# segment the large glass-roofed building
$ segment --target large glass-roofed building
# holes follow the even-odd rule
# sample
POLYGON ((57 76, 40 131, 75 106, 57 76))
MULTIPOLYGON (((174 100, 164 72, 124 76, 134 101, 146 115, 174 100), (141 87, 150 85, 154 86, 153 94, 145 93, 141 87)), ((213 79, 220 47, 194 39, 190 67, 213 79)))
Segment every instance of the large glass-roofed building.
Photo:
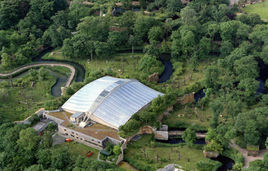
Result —
POLYGON ((106 76, 93 81, 82 88, 71 97, 62 107, 66 111, 73 113, 80 112, 84 112, 86 115, 84 122, 89 119, 116 129, 125 124, 130 118, 134 114, 143 108, 155 98, 163 94, 148 87, 136 80, 130 79, 122 79, 106 76))

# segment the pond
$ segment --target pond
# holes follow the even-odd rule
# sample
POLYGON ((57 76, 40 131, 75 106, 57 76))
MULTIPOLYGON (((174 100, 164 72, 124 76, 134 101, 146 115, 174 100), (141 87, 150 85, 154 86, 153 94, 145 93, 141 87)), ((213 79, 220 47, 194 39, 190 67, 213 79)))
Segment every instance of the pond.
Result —
POLYGON ((225 171, 232 170, 232 168, 235 162, 231 159, 227 157, 220 155, 216 158, 210 158, 213 160, 218 161, 222 163, 222 166, 217 169, 217 171, 225 171))
POLYGON ((55 77, 56 78, 56 82, 51 88, 51 92, 52 96, 58 97, 61 96, 61 87, 65 86, 66 81, 67 83, 68 77, 65 75, 61 74, 57 72, 50 71, 49 73, 55 77))
MULTIPOLYGON (((155 140, 158 142, 173 144, 185 143, 185 141, 180 137, 169 137, 169 139, 167 140, 155 140)), ((206 144, 205 139, 203 138, 199 138, 201 139, 196 139, 195 143, 193 144, 202 144, 202 145, 206 144)))
POLYGON ((195 103, 196 103, 205 96, 205 92, 203 90, 205 89, 203 88, 201 89, 197 92, 194 94, 195 103))
MULTIPOLYGON (((65 86, 66 81, 67 83, 68 77, 66 75, 60 74, 60 73, 49 70, 50 71, 48 71, 50 75, 54 76, 56 78, 56 82, 51 88, 51 95, 56 97, 61 96, 61 87, 65 86)), ((28 71, 30 70, 27 70, 23 72, 16 76, 12 78, 12 80, 20 78, 28 74, 29 73, 28 71)), ((7 81, 11 79, 0 79, 0 83, 2 81, 7 81)))
POLYGON ((163 54, 161 58, 160 59, 160 60, 164 66, 164 70, 159 77, 159 79, 158 83, 163 83, 170 79, 170 78, 173 73, 173 67, 171 62, 170 61, 170 55, 168 54, 163 54))

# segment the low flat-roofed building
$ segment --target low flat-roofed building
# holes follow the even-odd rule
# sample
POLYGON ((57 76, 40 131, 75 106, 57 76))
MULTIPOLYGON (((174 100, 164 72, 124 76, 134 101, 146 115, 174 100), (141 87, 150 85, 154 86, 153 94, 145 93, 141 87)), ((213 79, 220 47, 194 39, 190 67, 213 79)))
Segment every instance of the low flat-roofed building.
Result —
POLYGON ((105 143, 108 141, 114 144, 118 144, 120 143, 125 139, 123 139, 118 135, 118 131, 117 130, 98 123, 95 123, 89 126, 82 128, 73 124, 71 120, 70 119, 72 115, 71 113, 63 111, 53 111, 51 112, 47 111, 42 113, 44 118, 52 120, 58 123, 58 129, 59 133, 67 138, 70 138, 74 140, 97 149, 102 149, 105 147, 105 143))

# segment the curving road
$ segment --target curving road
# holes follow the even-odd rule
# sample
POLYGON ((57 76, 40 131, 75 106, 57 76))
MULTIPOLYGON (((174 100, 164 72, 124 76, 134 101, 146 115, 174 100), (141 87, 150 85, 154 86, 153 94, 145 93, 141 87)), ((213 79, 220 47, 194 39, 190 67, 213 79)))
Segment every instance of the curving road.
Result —
POLYGON ((35 67, 44 66, 48 66, 52 67, 59 66, 68 68, 71 72, 70 76, 69 76, 68 80, 65 85, 65 87, 69 87, 75 76, 75 72, 76 72, 75 68, 71 65, 62 63, 53 63, 49 62, 45 63, 43 62, 41 63, 30 64, 26 66, 25 66, 8 73, 0 73, 0 77, 8 77, 25 70, 35 67))

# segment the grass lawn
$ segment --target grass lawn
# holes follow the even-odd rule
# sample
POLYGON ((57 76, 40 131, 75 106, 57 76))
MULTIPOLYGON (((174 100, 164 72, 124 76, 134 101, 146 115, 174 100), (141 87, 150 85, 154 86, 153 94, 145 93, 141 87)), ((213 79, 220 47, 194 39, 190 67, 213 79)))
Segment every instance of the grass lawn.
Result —
POLYGON ((180 109, 176 110, 169 116, 165 118, 164 117, 163 123, 169 125, 169 127, 176 127, 176 125, 181 124, 194 125, 198 125, 208 127, 209 125, 209 118, 211 117, 212 113, 212 112, 208 107, 203 110, 202 110, 199 108, 193 108, 186 106, 182 106, 184 107, 180 107, 180 109), (198 114, 195 114, 195 110, 196 112, 198 114))
POLYGON ((57 49, 52 52, 50 52, 43 56, 42 59, 46 59, 67 60, 76 62, 84 66, 86 71, 86 76, 91 73, 101 70, 110 70, 115 73, 116 77, 127 78, 132 78, 137 79, 147 85, 151 87, 160 91, 164 92, 166 85, 172 84, 172 80, 176 77, 176 81, 180 82, 178 88, 183 92, 186 88, 191 86, 195 83, 200 81, 203 77, 205 69, 209 63, 206 61, 204 61, 199 64, 194 72, 191 69, 189 64, 183 64, 183 71, 180 75, 174 76, 174 73, 171 77, 166 83, 161 84, 149 83, 146 76, 141 72, 137 69, 137 65, 138 61, 143 54, 141 53, 135 53, 133 59, 131 53, 117 53, 113 55, 108 59, 97 59, 95 58, 92 62, 88 59, 83 59, 67 58, 62 55, 61 49, 57 49), (123 60, 124 72, 122 72, 122 64, 121 57, 123 60), (183 83, 185 79, 185 84, 183 83))
POLYGON ((118 166, 119 166, 119 168, 125 169, 127 171, 139 171, 133 167, 126 162, 122 161, 123 162, 120 162, 118 166))
POLYGON ((87 157, 86 156, 86 155, 89 151, 93 152, 93 155, 88 158, 92 160, 93 160, 97 159, 98 153, 99 151, 95 149, 80 143, 76 142, 72 141, 74 142, 66 142, 62 144, 55 145, 53 148, 67 148, 68 150, 74 158, 78 157, 79 155, 87 157))
POLYGON ((181 165, 186 170, 191 170, 191 171, 195 170, 195 164, 199 161, 203 159, 204 159, 203 154, 201 149, 190 148, 184 145, 173 145, 173 147, 163 145, 162 147, 158 146, 154 147, 150 146, 150 142, 152 137, 151 135, 143 135, 139 140, 135 142, 131 142, 128 146, 127 150, 125 152, 125 159, 134 161, 133 160, 137 163, 143 164, 147 166, 150 166, 155 169, 158 168, 162 168, 168 164, 173 163, 181 165), (157 163, 156 158, 156 157, 157 155, 159 159, 157 163))
POLYGON ((251 13, 256 13, 260 15, 262 19, 266 20, 267 22, 268 18, 268 0, 265 0, 264 3, 260 2, 261 3, 256 3, 251 5, 247 5, 243 10, 244 12, 251 13))
POLYGON ((13 83, 9 81, 4 81, 0 82, 0 118, 2 122, 11 121, 22 120, 33 113, 40 108, 44 107, 44 102, 51 99, 55 98, 51 94, 51 87, 56 83, 56 78, 50 75, 48 75, 46 80, 43 81, 35 80, 32 87, 32 81, 29 80, 29 74, 26 74, 21 77, 13 79, 13 83))
MULTIPOLYGON (((80 64, 84 67, 86 71, 85 75, 86 79, 88 75, 102 70, 106 71, 110 70, 109 71, 113 72, 116 77, 125 78, 132 78, 136 79, 153 88, 163 92, 165 91, 165 87, 161 84, 153 83, 149 83, 147 80, 147 75, 143 73, 137 69, 137 64, 139 60, 143 54, 141 53, 135 53, 133 59, 131 53, 119 53, 113 54, 110 58, 106 59, 98 59, 95 57, 92 62, 88 59, 84 59, 68 58, 63 56, 61 50, 62 49, 58 49, 46 54, 41 58, 44 59, 65 60, 72 61, 80 64), (122 61, 123 58, 123 63, 122 61)), ((164 65, 163 68, 164 70, 164 65)))

